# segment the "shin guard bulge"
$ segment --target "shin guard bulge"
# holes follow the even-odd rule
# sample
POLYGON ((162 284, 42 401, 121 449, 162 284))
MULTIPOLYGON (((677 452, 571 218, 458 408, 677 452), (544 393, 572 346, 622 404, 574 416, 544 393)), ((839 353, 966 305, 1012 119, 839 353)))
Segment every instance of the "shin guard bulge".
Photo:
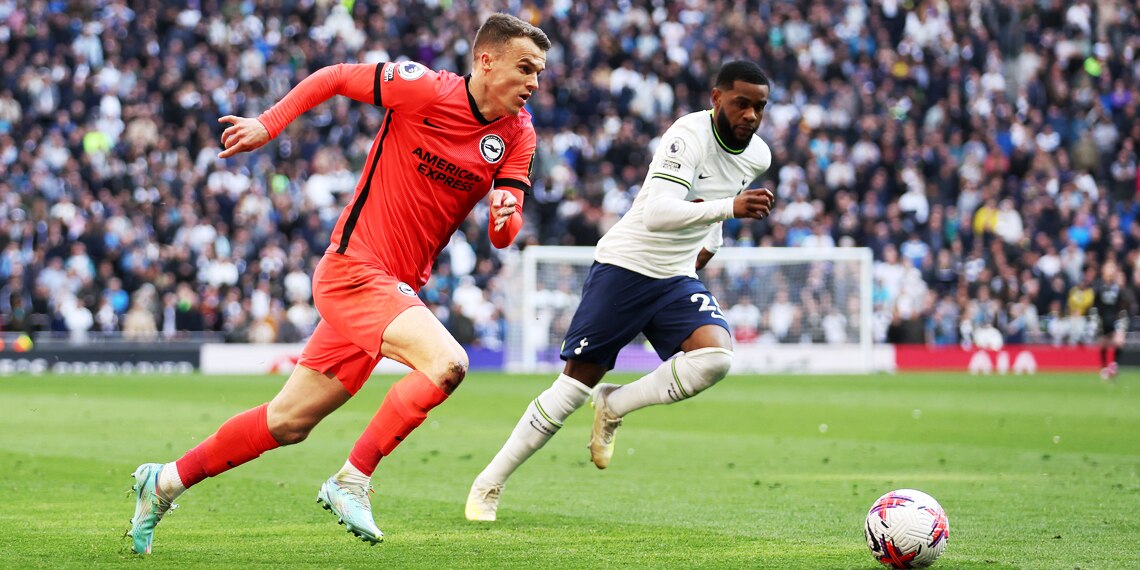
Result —
POLYGON ((379 409, 351 451, 349 461, 364 474, 371 476, 382 457, 388 455, 415 429, 422 424, 430 410, 443 402, 449 396, 422 372, 414 371, 392 385, 385 397, 379 409))
POLYGON ((276 448, 280 445, 269 431, 267 420, 267 412, 268 402, 236 415, 222 424, 216 432, 176 461, 179 476, 184 486, 188 488, 208 477, 212 477, 259 457, 262 453, 276 448))

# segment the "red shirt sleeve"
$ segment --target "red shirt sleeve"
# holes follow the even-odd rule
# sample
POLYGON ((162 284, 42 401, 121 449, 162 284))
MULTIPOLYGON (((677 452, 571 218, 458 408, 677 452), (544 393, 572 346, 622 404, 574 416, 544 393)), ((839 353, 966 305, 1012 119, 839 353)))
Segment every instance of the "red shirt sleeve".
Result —
POLYGON ((390 109, 413 112, 418 111, 437 99, 443 79, 441 74, 413 61, 384 63, 378 72, 377 85, 379 89, 376 104, 390 109))
POLYGON ((520 189, 525 193, 529 193, 531 184, 530 176, 536 145, 536 136, 532 126, 528 123, 526 129, 522 132, 517 144, 511 145, 511 151, 505 158, 502 165, 496 173, 493 188, 514 187, 520 189))
POLYGON ((272 138, 278 136, 290 122, 305 112, 335 95, 343 95, 362 102, 379 105, 379 97, 377 89, 380 77, 380 64, 338 64, 325 67, 311 74, 289 91, 283 99, 261 114, 258 119, 266 128, 272 138))
POLYGON ((523 222, 522 213, 524 198, 524 194, 522 190, 516 188, 506 187, 501 187, 497 189, 509 191, 514 196, 517 201, 514 212, 502 228, 496 230, 494 223, 494 211, 489 213, 488 233, 490 240, 494 246, 499 249, 505 248, 511 245, 521 229, 523 222))
POLYGON ((492 188, 509 191, 517 200, 516 211, 499 231, 494 228, 493 214, 489 226, 489 238, 495 247, 501 249, 509 246, 517 236, 523 224, 522 211, 525 194, 530 191, 531 183, 530 176, 536 144, 536 136, 532 126, 528 123, 517 145, 512 145, 513 151, 505 158, 504 163, 497 173, 492 188))

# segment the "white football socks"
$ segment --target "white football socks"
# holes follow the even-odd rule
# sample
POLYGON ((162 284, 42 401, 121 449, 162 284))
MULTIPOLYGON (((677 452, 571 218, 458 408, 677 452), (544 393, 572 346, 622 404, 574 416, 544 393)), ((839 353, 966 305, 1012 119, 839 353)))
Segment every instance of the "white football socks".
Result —
POLYGON ((568 416, 587 402, 590 395, 590 389, 581 383, 564 374, 560 374, 553 384, 530 403, 508 439, 501 449, 477 478, 489 483, 503 484, 516 469, 547 442, 561 427, 568 416))
POLYGON ((347 459, 344 465, 333 477, 339 482, 352 484, 364 487, 368 487, 370 483, 370 477, 366 475, 353 465, 347 459))
POLYGON ((186 489, 177 470, 176 462, 170 462, 164 464, 161 469, 156 484, 156 493, 163 499, 167 501, 173 501, 185 491, 186 489))
POLYGON ((624 416, 632 411, 652 405, 672 403, 692 397, 711 386, 727 375, 732 362, 732 351, 718 347, 706 347, 681 354, 670 360, 664 362, 654 371, 631 383, 621 386, 610 393, 605 400, 612 411, 619 416, 624 416))

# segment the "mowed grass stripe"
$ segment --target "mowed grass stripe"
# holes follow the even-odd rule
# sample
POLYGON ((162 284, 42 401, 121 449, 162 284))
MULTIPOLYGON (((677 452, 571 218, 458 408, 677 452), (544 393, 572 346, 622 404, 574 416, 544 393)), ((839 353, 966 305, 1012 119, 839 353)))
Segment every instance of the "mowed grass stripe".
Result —
POLYGON ((549 384, 550 377, 472 373, 463 387, 377 471, 375 506, 387 543, 372 549, 352 539, 314 504, 317 485, 340 464, 394 378, 378 377, 299 446, 280 450, 192 490, 158 531, 155 555, 144 562, 129 554, 121 534, 132 511, 129 473, 141 461, 172 460, 231 415, 270 398, 283 381, 278 377, 213 378, 55 377, 0 379, 0 464, 6 467, 0 493, 0 567, 234 566, 456 568, 595 568, 601 566, 675 568, 877 568, 863 544, 862 517, 872 500, 892 487, 919 487, 939 498, 951 516, 951 543, 938 568, 1135 568, 1134 541, 1140 530, 1133 514, 1140 505, 1140 413, 1136 375, 1126 374, 1114 385, 1101 384, 1093 375, 1024 377, 919 375, 826 378, 735 376, 690 402, 648 409, 626 418, 612 468, 598 472, 585 450, 590 410, 572 415, 562 431, 510 480, 496 524, 471 524, 461 518, 469 482, 502 444, 530 399, 549 384))

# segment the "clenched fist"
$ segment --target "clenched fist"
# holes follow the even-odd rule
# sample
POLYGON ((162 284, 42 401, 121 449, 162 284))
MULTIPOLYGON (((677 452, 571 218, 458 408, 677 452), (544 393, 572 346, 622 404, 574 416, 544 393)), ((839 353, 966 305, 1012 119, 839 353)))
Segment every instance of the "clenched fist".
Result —
POLYGON ((775 202, 775 198, 772 192, 766 188, 745 190, 736 196, 733 203, 733 217, 740 218, 764 219, 770 214, 775 202))

